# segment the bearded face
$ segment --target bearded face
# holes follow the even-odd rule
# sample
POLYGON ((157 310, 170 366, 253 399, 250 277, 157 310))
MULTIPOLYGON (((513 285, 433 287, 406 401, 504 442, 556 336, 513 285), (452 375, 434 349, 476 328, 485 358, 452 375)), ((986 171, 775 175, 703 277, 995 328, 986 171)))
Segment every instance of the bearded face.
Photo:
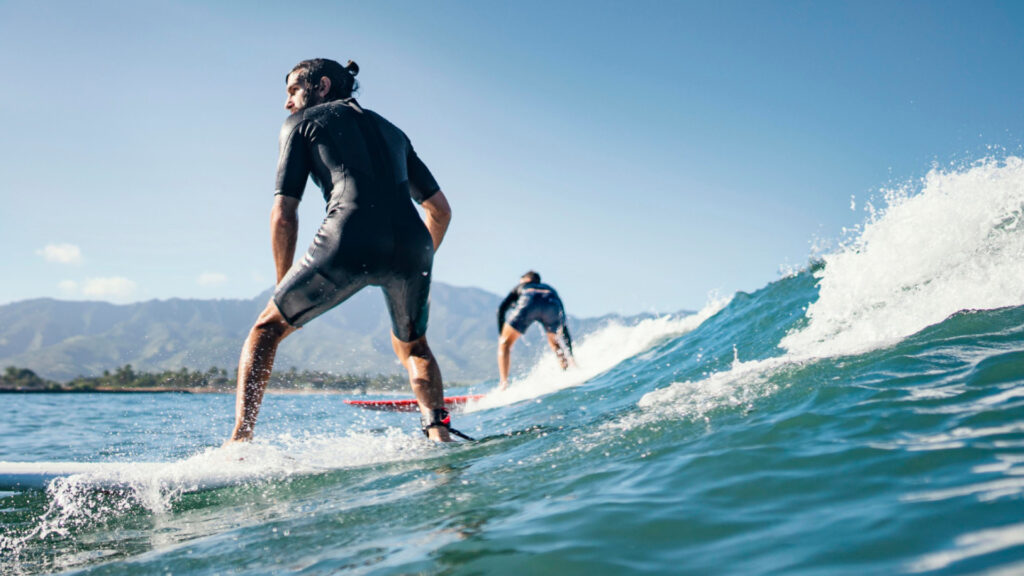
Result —
POLYGON ((322 90, 317 89, 312 86, 307 79, 307 71, 303 70, 298 70, 289 74, 287 79, 286 90, 288 95, 285 106, 288 111, 293 114, 311 106, 314 106, 324 101, 324 96, 320 93, 322 90))

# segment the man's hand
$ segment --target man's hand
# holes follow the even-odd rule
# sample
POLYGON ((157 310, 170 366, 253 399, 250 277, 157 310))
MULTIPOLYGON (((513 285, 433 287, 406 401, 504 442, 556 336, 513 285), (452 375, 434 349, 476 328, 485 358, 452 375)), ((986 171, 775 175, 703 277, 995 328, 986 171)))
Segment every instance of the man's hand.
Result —
POLYGON ((444 237, 451 219, 452 212, 447 200, 443 192, 439 190, 433 195, 421 204, 425 213, 425 223, 432 238, 435 252, 438 249, 444 237))

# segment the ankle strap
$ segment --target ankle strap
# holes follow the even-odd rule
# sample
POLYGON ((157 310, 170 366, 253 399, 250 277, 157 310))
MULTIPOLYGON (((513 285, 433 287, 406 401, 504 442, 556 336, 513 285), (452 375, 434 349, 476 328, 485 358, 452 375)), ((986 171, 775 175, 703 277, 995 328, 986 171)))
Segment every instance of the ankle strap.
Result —
POLYGON ((437 408, 432 410, 429 418, 426 416, 421 415, 421 425, 424 431, 432 427, 437 427, 450 428, 450 414, 448 410, 444 408, 437 408))
POLYGON ((429 418, 425 416, 421 415, 421 424, 424 435, 428 435, 429 428, 436 427, 441 427, 446 429, 452 434, 469 441, 475 441, 474 439, 451 427, 451 420, 449 411, 444 408, 436 408, 431 410, 431 414, 429 418))

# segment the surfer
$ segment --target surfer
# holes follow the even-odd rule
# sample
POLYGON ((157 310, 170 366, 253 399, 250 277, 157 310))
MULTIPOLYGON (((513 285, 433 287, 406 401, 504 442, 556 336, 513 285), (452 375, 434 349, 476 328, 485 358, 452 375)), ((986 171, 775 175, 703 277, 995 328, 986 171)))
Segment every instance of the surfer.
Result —
POLYGON ((498 314, 498 364, 500 379, 500 389, 507 389, 510 365, 510 352, 513 345, 533 322, 539 322, 545 330, 549 344, 555 353, 561 367, 564 371, 570 364, 576 365, 573 357, 571 339, 567 326, 563 304, 556 291, 548 285, 541 283, 540 275, 534 271, 529 271, 520 278, 520 283, 508 294, 499 307, 498 314))
POLYGON ((361 107, 353 97, 359 67, 351 60, 344 66, 330 59, 314 59, 301 61, 286 75, 286 108, 290 115, 281 128, 276 192, 271 213, 271 240, 277 280, 274 295, 252 328, 242 348, 238 372, 235 425, 229 442, 250 440, 278 346, 284 338, 370 284, 382 287, 391 320, 393 350, 406 370, 420 408, 424 433, 433 440, 450 441, 450 418, 444 407, 441 372, 425 338, 428 320, 428 299, 433 258, 445 235, 452 211, 436 180, 414 150, 407 135, 380 115, 361 107), (297 209, 309 176, 322 191, 327 214, 304 258, 293 265, 298 231, 297 209), (425 218, 421 219, 412 200, 422 206, 425 218))

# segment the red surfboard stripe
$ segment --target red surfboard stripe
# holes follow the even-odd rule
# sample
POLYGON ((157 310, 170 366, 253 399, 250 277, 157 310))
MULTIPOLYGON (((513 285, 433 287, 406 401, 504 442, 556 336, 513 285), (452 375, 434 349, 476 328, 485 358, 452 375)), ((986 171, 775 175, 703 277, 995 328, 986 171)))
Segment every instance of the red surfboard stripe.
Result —
MULTIPOLYGON (((343 400, 347 404, 366 409, 385 411, 390 411, 413 412, 418 411, 418 402, 414 399, 397 399, 393 400, 343 400)), ((483 393, 475 395, 468 395, 445 397, 444 400, 446 407, 450 408, 458 406, 460 407, 470 401, 477 400, 484 397, 483 393)))

